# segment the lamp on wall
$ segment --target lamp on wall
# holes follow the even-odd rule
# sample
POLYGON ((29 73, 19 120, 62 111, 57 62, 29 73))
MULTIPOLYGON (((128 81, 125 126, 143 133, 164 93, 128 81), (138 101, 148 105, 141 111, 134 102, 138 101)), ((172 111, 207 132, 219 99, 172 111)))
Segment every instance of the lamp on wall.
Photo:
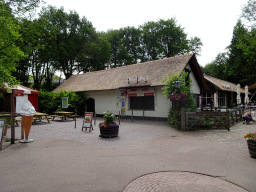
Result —
POLYGON ((182 82, 178 80, 175 82, 175 88, 180 89, 181 85, 182 82))

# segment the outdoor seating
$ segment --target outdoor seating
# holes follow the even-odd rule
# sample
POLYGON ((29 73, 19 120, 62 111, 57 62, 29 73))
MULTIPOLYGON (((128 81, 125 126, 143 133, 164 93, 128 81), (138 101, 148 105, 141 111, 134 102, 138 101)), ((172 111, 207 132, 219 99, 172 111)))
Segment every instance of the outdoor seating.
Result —
POLYGON ((61 118, 62 122, 65 118, 66 121, 66 118, 73 117, 74 120, 73 113, 75 112, 62 111, 53 112, 55 113, 55 115, 51 115, 53 121, 55 118, 56 117, 57 117, 61 118))

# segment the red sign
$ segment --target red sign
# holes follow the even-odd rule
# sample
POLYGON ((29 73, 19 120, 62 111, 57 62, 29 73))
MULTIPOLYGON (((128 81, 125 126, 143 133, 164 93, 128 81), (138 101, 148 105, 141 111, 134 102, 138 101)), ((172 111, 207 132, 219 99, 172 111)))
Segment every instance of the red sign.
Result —
POLYGON ((149 89, 147 87, 146 89, 142 89, 142 91, 148 91, 149 89))
POLYGON ((24 91, 22 90, 14 89, 14 94, 15 98, 17 96, 24 96, 24 91))
POLYGON ((138 90, 136 89, 131 89, 130 91, 134 92, 138 90))
POLYGON ((93 116, 93 114, 91 113, 85 113, 85 116, 93 116))
POLYGON ((137 97, 137 94, 135 93, 133 94, 128 94, 128 97, 137 97))
POLYGON ((154 93, 144 93, 144 96, 154 96, 154 93))

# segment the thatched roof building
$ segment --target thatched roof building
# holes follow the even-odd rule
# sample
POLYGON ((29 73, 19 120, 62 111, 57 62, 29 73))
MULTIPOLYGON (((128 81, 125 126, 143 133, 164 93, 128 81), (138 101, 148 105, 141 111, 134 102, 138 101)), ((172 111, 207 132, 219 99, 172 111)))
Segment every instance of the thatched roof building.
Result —
POLYGON ((201 87, 207 87, 206 83, 204 80, 203 75, 197 62, 196 58, 194 54, 187 54, 163 59, 141 63, 114 68, 98 71, 83 74, 73 75, 62 84, 55 89, 54 92, 57 92, 62 90, 78 92, 82 92, 102 90, 111 90, 123 88, 127 88, 137 86, 148 86, 152 87, 164 85, 163 80, 165 78, 170 74, 175 73, 179 74, 192 62, 191 69, 195 74, 195 76, 201 87))
MULTIPOLYGON (((204 77, 207 81, 209 83, 213 86, 215 87, 215 89, 223 91, 237 92, 237 85, 233 83, 226 81, 213 77, 206 75, 204 75, 204 77)), ((243 88, 241 88, 240 91, 240 93, 245 93, 245 89, 243 88)))

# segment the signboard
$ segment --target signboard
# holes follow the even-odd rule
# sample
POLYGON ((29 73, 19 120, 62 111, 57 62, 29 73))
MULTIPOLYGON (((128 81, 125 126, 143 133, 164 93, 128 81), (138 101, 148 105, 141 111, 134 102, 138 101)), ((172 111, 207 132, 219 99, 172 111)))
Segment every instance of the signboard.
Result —
POLYGON ((62 108, 68 108, 68 97, 62 97, 62 108))
POLYGON ((154 93, 144 93, 144 96, 154 96, 154 93))
POLYGON ((5 128, 5 123, 6 119, 0 119, 0 151, 2 148, 2 139, 4 134, 5 128))
POLYGON ((137 97, 137 94, 135 93, 131 94, 128 94, 128 97, 137 97))
POLYGON ((85 112, 84 120, 83 127, 91 127, 93 114, 91 111, 91 113, 87 112, 85 112))
POLYGON ((126 109, 127 108, 123 107, 121 109, 121 115, 125 115, 126 111, 126 109))

